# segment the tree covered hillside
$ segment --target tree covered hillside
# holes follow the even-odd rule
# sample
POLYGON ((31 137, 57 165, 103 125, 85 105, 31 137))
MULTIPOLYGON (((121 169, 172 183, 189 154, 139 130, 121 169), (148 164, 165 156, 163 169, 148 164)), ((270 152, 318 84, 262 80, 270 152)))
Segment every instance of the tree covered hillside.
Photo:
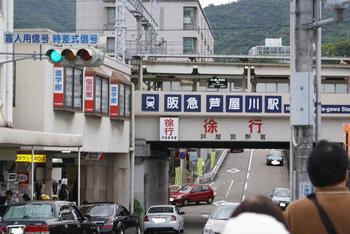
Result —
MULTIPOLYGON (((264 41, 266 37, 277 38, 282 37, 283 45, 289 45, 289 0, 239 0, 236 2, 217 6, 211 5, 204 9, 214 30, 216 37, 215 54, 247 54, 250 48, 257 45, 264 45, 264 41)), ((344 18, 344 22, 338 24, 334 23, 323 27, 323 43, 333 43, 341 39, 350 39, 350 17, 349 10, 347 10, 344 18)), ((329 17, 335 14, 329 10, 323 9, 323 18, 329 17)))

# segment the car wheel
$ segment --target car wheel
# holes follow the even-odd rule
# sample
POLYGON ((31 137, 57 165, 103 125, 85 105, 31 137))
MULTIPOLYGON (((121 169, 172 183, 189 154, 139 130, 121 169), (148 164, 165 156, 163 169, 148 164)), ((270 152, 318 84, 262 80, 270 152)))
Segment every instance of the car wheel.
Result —
POLYGON ((186 198, 183 202, 183 205, 186 206, 189 204, 189 200, 187 199, 186 198))
POLYGON ((212 204, 213 200, 212 196, 211 198, 210 196, 207 201, 208 204, 212 204))

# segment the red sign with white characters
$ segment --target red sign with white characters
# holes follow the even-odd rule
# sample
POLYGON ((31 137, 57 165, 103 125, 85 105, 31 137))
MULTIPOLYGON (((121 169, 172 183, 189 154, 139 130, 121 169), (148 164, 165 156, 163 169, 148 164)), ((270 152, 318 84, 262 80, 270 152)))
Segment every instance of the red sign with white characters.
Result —
POLYGON ((56 107, 63 107, 64 105, 64 68, 59 65, 54 65, 54 69, 53 70, 54 74, 53 85, 53 106, 56 107))
POLYGON ((119 116, 119 84, 114 83, 111 83, 110 86, 110 117, 115 117, 119 116))
POLYGON ((94 77, 92 76, 85 76, 84 83, 85 81, 84 90, 84 111, 87 112, 94 112, 94 77))

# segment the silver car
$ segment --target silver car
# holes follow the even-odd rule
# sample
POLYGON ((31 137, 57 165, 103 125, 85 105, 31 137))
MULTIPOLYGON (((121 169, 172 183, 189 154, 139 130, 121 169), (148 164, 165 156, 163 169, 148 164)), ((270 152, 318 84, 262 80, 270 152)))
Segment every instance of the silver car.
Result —
POLYGON ((279 206, 283 210, 288 206, 291 200, 291 194, 290 189, 286 188, 274 188, 271 197, 272 197, 272 201, 279 206))
POLYGON ((151 233, 154 231, 170 231, 174 232, 179 233, 184 231, 184 217, 183 219, 184 212, 180 212, 176 206, 172 205, 157 205, 155 206, 151 206, 146 213, 144 220, 144 233, 151 233))
MULTIPOLYGON (((220 203, 220 205, 216 207, 216 208, 209 217, 205 225, 203 230, 203 234, 212 234, 221 233, 227 221, 231 216, 231 215, 236 208, 239 204, 240 203, 223 202, 225 203, 220 203)), ((206 218, 205 214, 201 217, 206 218)))

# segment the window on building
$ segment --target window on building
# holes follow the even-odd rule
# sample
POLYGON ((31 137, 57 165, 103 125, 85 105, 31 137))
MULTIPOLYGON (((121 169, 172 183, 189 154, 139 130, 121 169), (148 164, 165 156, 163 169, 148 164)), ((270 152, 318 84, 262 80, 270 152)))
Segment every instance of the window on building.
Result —
POLYGON ((115 22, 116 22, 115 7, 108 7, 106 8, 107 12, 107 20, 105 30, 114 30, 115 22))
POLYGON ((183 53, 186 54, 193 54, 197 53, 197 40, 196 38, 188 37, 184 37, 183 40, 183 53))
POLYGON ((70 109, 82 110, 82 70, 76 68, 66 67, 65 69, 64 96, 64 107, 70 109))
POLYGON ((95 98, 94 102, 95 112, 97 113, 104 114, 108 114, 109 112, 109 85, 108 80, 109 79, 98 76, 96 76, 95 79, 95 98))
POLYGON ((107 47, 106 45, 107 52, 114 52, 115 48, 115 38, 113 37, 107 37, 107 47))
POLYGON ((184 29, 187 30, 192 30, 196 28, 196 12, 197 8, 195 7, 184 7, 184 20, 183 18, 184 25, 184 29))

